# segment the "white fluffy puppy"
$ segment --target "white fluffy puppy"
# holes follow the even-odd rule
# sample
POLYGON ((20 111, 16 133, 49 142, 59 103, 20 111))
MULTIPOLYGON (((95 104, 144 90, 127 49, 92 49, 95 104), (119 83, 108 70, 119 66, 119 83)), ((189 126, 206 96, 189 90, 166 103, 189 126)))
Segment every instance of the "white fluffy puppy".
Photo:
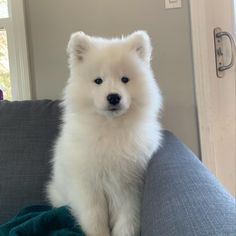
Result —
POLYGON ((149 36, 144 31, 138 31, 128 36, 117 39, 107 39, 88 36, 81 32, 73 33, 68 46, 70 73, 70 77, 64 93, 63 106, 64 110, 63 117, 63 125, 55 146, 53 164, 53 173, 47 189, 49 199, 53 206, 58 207, 64 205, 68 205, 87 236, 136 236, 140 234, 140 209, 144 174, 149 160, 160 144, 161 136, 160 125, 158 121, 158 115, 162 102, 162 98, 150 65, 152 47, 149 36))

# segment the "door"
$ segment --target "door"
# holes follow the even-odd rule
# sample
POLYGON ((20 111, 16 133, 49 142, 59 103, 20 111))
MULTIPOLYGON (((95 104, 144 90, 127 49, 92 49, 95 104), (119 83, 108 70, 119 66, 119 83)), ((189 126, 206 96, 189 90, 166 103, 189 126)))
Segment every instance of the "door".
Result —
MULTIPOLYGON (((236 134, 236 102, 235 93, 236 69, 235 65, 224 71, 224 75, 221 79, 217 76, 216 65, 216 58, 214 38, 214 29, 219 27, 225 32, 229 32, 235 39, 236 25, 235 11, 236 0, 191 0, 191 15, 194 65, 196 94, 197 105, 199 125, 199 132, 201 148, 202 161, 216 176, 231 193, 236 196, 236 142, 235 138, 236 134)), ((232 61, 233 51, 235 54, 235 46, 229 44, 229 38, 225 35, 221 37, 223 47, 221 51, 217 51, 223 58, 224 62, 220 62, 221 66, 229 65, 232 61)))

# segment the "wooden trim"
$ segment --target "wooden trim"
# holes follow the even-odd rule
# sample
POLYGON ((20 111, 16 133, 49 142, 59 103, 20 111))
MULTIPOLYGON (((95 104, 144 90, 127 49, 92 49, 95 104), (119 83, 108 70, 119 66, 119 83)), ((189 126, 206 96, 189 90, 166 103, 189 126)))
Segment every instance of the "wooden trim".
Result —
POLYGON ((211 110, 206 107, 206 101, 211 101, 210 92, 210 85, 209 81, 210 71, 208 60, 210 56, 208 48, 209 47, 207 39, 206 19, 205 4, 205 0, 190 0, 190 7, 191 23, 192 37, 193 55, 194 67, 195 87, 195 91, 197 104, 198 114, 199 130, 200 136, 201 154, 203 163, 216 174, 216 167, 215 152, 214 143, 210 141, 214 139, 214 130, 211 124, 212 120, 211 114, 211 110))

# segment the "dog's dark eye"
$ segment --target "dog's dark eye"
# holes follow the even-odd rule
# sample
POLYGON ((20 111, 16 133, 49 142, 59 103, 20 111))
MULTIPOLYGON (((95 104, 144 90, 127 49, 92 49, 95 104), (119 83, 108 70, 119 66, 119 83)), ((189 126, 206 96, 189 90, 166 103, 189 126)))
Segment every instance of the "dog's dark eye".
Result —
POLYGON ((103 83, 103 80, 100 78, 96 78, 94 81, 95 83, 99 85, 103 83))
POLYGON ((129 78, 125 77, 122 77, 121 80, 123 83, 128 83, 129 82, 129 78))

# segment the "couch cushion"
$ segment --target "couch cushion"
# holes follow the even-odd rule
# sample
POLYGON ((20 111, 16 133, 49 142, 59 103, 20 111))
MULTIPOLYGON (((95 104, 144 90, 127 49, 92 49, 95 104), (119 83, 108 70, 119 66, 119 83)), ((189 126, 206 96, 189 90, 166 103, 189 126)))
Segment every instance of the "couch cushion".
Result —
POLYGON ((11 216, 17 212, 21 208, 27 205, 45 203, 45 184, 49 177, 50 169, 49 161, 50 161, 52 154, 52 149, 53 143, 58 133, 61 111, 57 101, 45 100, 40 101, 31 101, 15 102, 1 101, 0 104, 0 224, 7 220, 11 216))

